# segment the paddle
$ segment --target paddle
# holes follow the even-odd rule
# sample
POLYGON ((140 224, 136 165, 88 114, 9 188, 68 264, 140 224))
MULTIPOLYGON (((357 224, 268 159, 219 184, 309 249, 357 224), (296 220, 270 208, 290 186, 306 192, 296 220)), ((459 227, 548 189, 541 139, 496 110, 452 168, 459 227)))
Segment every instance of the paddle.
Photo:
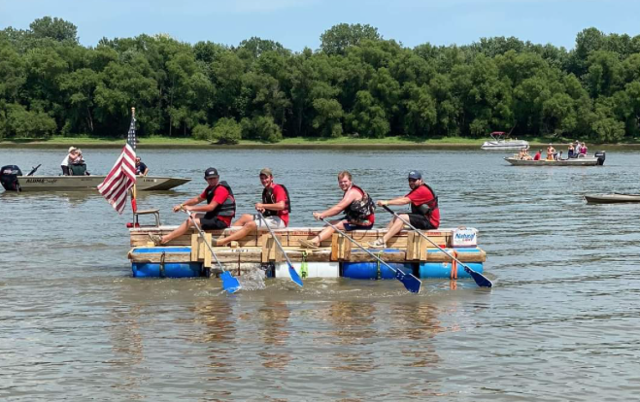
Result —
POLYGON ((225 270, 223 266, 218 259, 212 247, 207 240, 204 233, 197 223, 195 219, 190 212, 183 209, 184 212, 188 214, 203 241, 208 247, 211 253, 222 272, 220 276, 222 280, 222 285, 223 289, 229 293, 234 293, 239 290, 240 290, 241 286, 239 282, 236 278, 232 276, 230 272, 225 270))
POLYGON ((292 264, 283 247, 278 239, 268 224, 262 213, 258 212, 259 217, 261 218, 267 228, 274 239, 276 243, 284 255, 288 265, 290 277, 292 281, 301 287, 303 286, 302 280, 292 265, 292 264))
POLYGON ((475 271, 463 263, 448 252, 439 246, 420 231, 408 222, 402 218, 395 212, 389 208, 385 205, 383 205, 383 208, 394 215, 398 219, 408 226, 425 239, 456 262, 463 266, 464 270, 471 276, 479 287, 492 287, 492 282, 487 278, 481 274, 475 271))
POLYGON ((392 267, 377 256, 365 248, 352 238, 332 224, 323 218, 321 218, 322 221, 331 227, 336 231, 341 234, 347 239, 354 244, 374 258, 380 263, 388 268, 395 273, 395 278, 402 282, 406 289, 413 293, 419 293, 421 285, 421 281, 412 274, 405 274, 402 270, 398 270, 392 267))

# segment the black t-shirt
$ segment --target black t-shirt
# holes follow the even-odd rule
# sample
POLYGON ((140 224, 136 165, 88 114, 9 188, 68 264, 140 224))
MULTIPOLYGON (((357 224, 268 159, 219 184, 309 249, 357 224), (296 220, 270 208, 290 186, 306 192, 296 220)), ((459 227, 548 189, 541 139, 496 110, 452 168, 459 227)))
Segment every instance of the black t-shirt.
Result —
POLYGON ((139 175, 143 174, 148 168, 147 167, 143 162, 139 162, 141 163, 136 167, 136 174, 139 175))

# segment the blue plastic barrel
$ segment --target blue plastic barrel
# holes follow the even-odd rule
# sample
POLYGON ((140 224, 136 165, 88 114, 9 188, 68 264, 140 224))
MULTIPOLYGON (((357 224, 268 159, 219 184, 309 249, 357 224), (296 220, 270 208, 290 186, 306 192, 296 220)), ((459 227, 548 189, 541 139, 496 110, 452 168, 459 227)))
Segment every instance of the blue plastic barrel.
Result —
MULTIPOLYGON (((189 262, 179 263, 174 262, 165 264, 155 263, 132 263, 132 267, 133 277, 138 278, 190 278, 203 276, 202 264, 198 262, 189 262)), ((133 254, 155 253, 178 254, 190 254, 192 248, 188 247, 154 247, 152 248, 138 248, 133 250, 133 254)), ((189 260, 188 255, 184 259, 189 260)))
MULTIPOLYGON (((436 262, 424 262, 419 264, 419 278, 451 278, 451 263, 445 262, 440 263, 436 262)), ((471 278, 471 276, 466 272, 461 264, 457 264, 457 278, 471 278)), ((471 269, 479 273, 483 273, 483 263, 464 263, 471 269)))
MULTIPOLYGON (((372 262, 342 262, 342 276, 346 278, 357 279, 395 279, 395 273, 385 265, 376 261, 372 262)), ((390 266, 407 274, 413 274, 413 265, 410 263, 386 263, 390 266)), ((397 249, 384 249, 379 256, 380 250, 372 250, 380 259, 385 260, 384 255, 385 252, 397 252, 397 249)))

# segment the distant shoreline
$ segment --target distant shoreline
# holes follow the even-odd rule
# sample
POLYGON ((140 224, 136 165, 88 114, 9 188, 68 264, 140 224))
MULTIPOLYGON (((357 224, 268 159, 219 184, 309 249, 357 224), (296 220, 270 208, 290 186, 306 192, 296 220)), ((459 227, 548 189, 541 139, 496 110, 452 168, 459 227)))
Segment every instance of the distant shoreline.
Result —
MULTIPOLYGON (((193 148, 208 149, 398 149, 479 149, 486 139, 451 138, 433 139, 422 141, 415 141, 393 137, 382 139, 365 139, 345 137, 334 139, 287 138, 277 143, 264 143, 256 141, 242 141, 236 145, 217 144, 206 141, 180 138, 158 137, 140 138, 138 148, 147 149, 188 149, 193 148)), ((110 139, 81 137, 77 138, 69 137, 59 137, 49 140, 34 140, 0 141, 0 148, 57 148, 61 149, 71 146, 90 148, 121 148, 124 144, 126 139, 110 139)), ((555 146, 567 146, 572 140, 557 140, 541 138, 529 139, 531 149, 538 148, 545 148, 550 142, 555 146)), ((610 144, 595 144, 587 142, 588 146, 593 149, 606 147, 617 148, 640 149, 640 143, 610 144)))

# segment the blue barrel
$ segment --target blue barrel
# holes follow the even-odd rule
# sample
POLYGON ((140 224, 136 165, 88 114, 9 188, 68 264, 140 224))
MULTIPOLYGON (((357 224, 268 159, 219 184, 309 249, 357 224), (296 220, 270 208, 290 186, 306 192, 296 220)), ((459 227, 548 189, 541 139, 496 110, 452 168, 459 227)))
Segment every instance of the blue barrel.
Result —
MULTIPOLYGON (((376 261, 372 262, 342 262, 342 276, 346 278, 357 279, 395 279, 395 273, 385 265, 376 261)), ((410 263, 386 263, 390 266, 407 274, 413 274, 413 265, 410 263)), ((384 249, 379 257, 380 259, 384 261, 384 252, 396 252, 400 250, 396 249, 384 249)), ((376 251, 375 255, 379 255, 376 251)))
MULTIPOLYGON (((133 277, 138 278, 188 278, 199 277, 203 275, 202 263, 196 262, 189 262, 179 263, 173 262, 164 264, 156 263, 132 263, 132 267, 133 277)), ((153 253, 180 254, 190 254, 192 248, 188 247, 155 247, 153 248, 138 248, 133 250, 133 254, 153 253)), ((184 259, 188 260, 190 256, 186 255, 184 259)))
MULTIPOLYGON (((422 262, 419 267, 419 278, 451 278, 451 263, 445 262, 440 263, 434 262, 422 262)), ((471 276, 466 272, 461 264, 457 264, 457 278, 471 278, 471 276)), ((464 263, 471 269, 479 273, 483 273, 483 263, 464 263)))

